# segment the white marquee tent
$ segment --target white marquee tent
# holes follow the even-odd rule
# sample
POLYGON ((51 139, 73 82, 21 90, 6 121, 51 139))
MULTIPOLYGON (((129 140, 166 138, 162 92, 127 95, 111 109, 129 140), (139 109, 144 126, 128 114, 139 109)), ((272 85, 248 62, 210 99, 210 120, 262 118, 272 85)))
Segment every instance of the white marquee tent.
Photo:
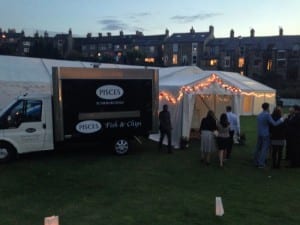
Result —
MULTIPOLYGON (((201 119, 205 116, 208 110, 211 109, 216 113, 217 117, 225 110, 225 105, 231 105, 234 112, 240 115, 257 115, 261 110, 261 104, 266 101, 275 107, 275 90, 237 73, 218 71, 204 71, 197 67, 193 66, 186 66, 182 67, 159 68, 159 84, 160 98, 159 105, 161 110, 163 104, 168 104, 172 115, 173 131, 173 145, 179 148, 181 137, 189 138, 191 128, 199 129, 201 119)), ((52 68, 56 66, 77 67, 94 67, 93 63, 87 62, 60 60, 7 56, 0 56, 0 109, 17 96, 29 92, 50 93, 52 68)), ((141 68, 136 66, 108 64, 101 64, 99 68, 141 68)), ((152 135, 150 139, 158 140, 158 135, 152 135)))
MULTIPOLYGON (((160 110, 163 104, 168 104, 171 114, 173 127, 172 136, 172 143, 175 147, 179 147, 181 138, 185 138, 189 139, 191 129, 199 130, 201 120, 206 114, 208 110, 212 110, 216 113, 217 119, 224 112, 227 105, 232 106, 233 111, 238 115, 257 115, 261 110, 261 104, 268 101, 272 107, 275 106, 276 92, 275 90, 262 84, 237 73, 218 71, 204 71, 196 67, 188 66, 186 67, 160 68, 159 72, 160 106, 160 110)), ((152 135, 150 139, 158 140, 158 135, 152 135)))

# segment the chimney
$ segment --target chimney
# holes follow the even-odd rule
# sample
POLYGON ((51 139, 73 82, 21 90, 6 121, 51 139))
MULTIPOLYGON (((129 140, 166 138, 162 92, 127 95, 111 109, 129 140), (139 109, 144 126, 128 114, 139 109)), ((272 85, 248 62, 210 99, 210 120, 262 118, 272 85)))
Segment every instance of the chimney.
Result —
POLYGON ((252 39, 255 35, 255 30, 252 28, 250 31, 250 37, 252 37, 252 39))
POLYGON ((279 29, 279 36, 283 36, 283 28, 281 26, 279 29))
POLYGON ((110 37, 111 37, 111 32, 107 32, 107 36, 110 37))
POLYGON ((167 28, 165 31, 165 34, 168 38, 169 36, 169 30, 167 28))
POLYGON ((92 36, 92 33, 87 33, 86 37, 89 38, 93 37, 92 36))
POLYGON ((72 36, 72 29, 70 27, 68 32, 69 36, 72 36))
POLYGON ((121 37, 124 36, 124 33, 121 29, 120 34, 121 37))
POLYGON ((230 38, 234 38, 234 30, 232 28, 230 31, 230 38))
POLYGON ((143 36, 143 32, 136 30, 136 36, 143 36))
POLYGON ((212 35, 214 35, 214 28, 211 24, 211 26, 209 26, 209 33, 212 35))
POLYGON ((98 38, 101 38, 102 37, 102 33, 98 33, 98 38))
POLYGON ((190 33, 193 34, 195 33, 195 29, 194 31, 193 25, 190 30, 190 33))

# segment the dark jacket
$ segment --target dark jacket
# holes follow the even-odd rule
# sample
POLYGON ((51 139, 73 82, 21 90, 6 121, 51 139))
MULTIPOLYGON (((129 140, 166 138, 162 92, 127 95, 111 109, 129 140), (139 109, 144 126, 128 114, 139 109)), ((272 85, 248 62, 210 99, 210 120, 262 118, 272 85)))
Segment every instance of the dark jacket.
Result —
POLYGON ((200 127, 200 133, 203 130, 207 130, 212 131, 217 130, 217 126, 216 121, 214 118, 208 117, 206 117, 202 119, 200 127))
POLYGON ((287 126, 287 135, 290 137, 288 138, 300 139, 300 131, 299 133, 300 125, 300 113, 298 112, 297 114, 296 112, 292 119, 288 121, 287 126))
POLYGON ((170 131, 172 129, 170 116, 170 112, 166 110, 164 110, 159 113, 159 118, 160 124, 159 129, 165 131, 170 131))
MULTIPOLYGON (((271 140, 284 140, 286 136, 286 123, 282 123, 279 125, 275 126, 271 124, 269 125, 270 135, 271 140)), ((272 115, 272 117, 274 121, 278 121, 281 117, 280 116, 276 116, 272 115)))

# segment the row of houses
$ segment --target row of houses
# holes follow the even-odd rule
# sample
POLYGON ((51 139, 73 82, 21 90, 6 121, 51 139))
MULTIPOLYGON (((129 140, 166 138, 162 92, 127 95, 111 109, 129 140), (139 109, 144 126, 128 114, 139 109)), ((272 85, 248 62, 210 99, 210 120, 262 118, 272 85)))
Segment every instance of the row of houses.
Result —
POLYGON ((51 38, 46 31, 42 36, 36 32, 33 37, 25 36, 24 32, 17 33, 14 29, 3 31, 0 28, 0 54, 7 54, 25 56, 38 56, 47 57, 47 55, 33 55, 37 52, 42 53, 41 49, 44 48, 44 54, 48 54, 50 58, 58 57, 68 59, 79 59, 83 60, 87 59, 99 62, 110 62, 126 64, 139 64, 172 67, 170 66, 192 65, 197 66, 206 70, 219 70, 236 72, 254 78, 275 75, 283 79, 300 80, 300 35, 284 35, 281 27, 277 36, 255 36, 255 30, 251 29, 248 37, 235 36, 234 30, 231 30, 228 37, 220 38, 214 36, 214 27, 210 25, 208 31, 204 32, 198 32, 192 27, 189 32, 183 33, 176 33, 170 34, 168 29, 162 34, 158 35, 145 35, 139 31, 134 34, 126 34, 122 31, 117 35, 98 33, 97 37, 89 33, 84 37, 73 37, 71 28, 66 34, 56 34, 51 38), (52 53, 49 49, 53 49, 52 53))

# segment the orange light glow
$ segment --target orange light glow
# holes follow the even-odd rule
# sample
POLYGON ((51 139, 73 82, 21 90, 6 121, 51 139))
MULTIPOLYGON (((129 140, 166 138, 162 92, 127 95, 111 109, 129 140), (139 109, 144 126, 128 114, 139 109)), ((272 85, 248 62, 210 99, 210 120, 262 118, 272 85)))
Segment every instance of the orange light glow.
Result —
POLYGON ((200 91, 208 88, 214 83, 218 84, 221 88, 223 88, 227 91, 231 92, 232 94, 237 95, 254 96, 260 98, 260 97, 264 97, 271 98, 275 96, 275 94, 271 93, 267 94, 263 93, 262 94, 258 94, 254 92, 244 92, 240 89, 231 85, 225 83, 215 74, 211 74, 207 79, 196 84, 192 86, 183 86, 179 91, 177 97, 164 91, 160 92, 159 99, 164 99, 173 104, 175 104, 181 100, 184 94, 198 93, 200 91))

